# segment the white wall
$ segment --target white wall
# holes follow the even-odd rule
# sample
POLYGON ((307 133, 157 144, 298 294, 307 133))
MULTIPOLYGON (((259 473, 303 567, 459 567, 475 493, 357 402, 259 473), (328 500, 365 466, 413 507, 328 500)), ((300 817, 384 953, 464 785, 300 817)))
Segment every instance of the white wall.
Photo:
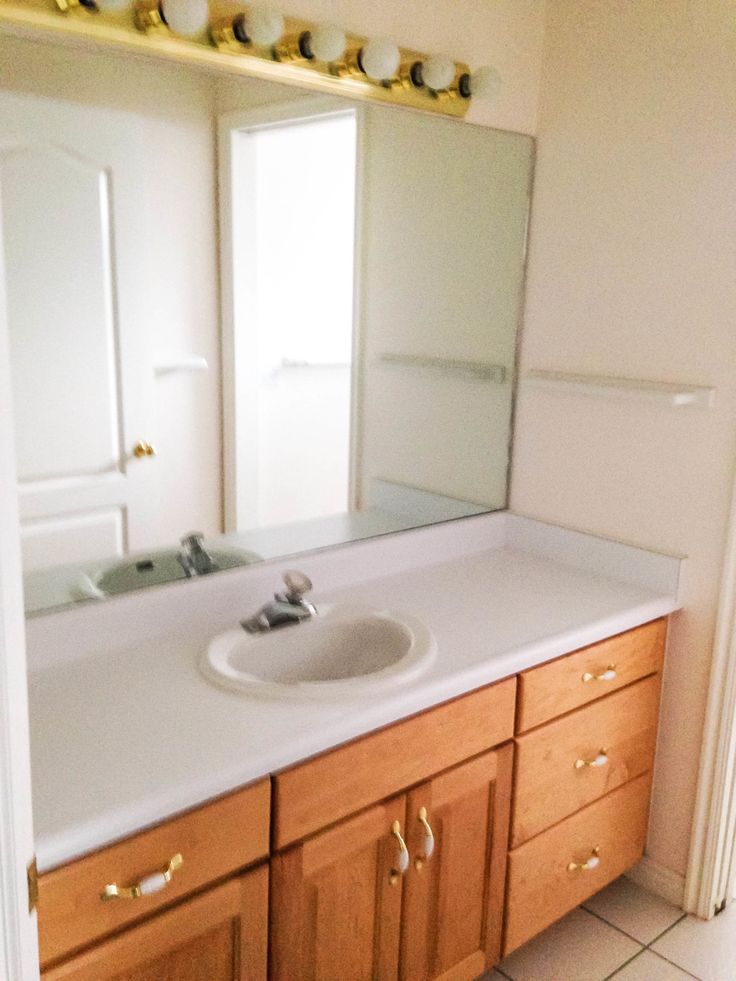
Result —
POLYGON ((715 385, 718 403, 713 411, 675 411, 654 405, 591 400, 522 389, 518 412, 512 484, 512 507, 519 512, 658 549, 687 553, 691 561, 684 612, 674 620, 666 670, 649 844, 650 857, 668 869, 685 873, 717 596, 736 440, 736 329, 736 197, 734 189, 736 150, 736 66, 733 4, 725 0, 635 0, 554 0, 548 8, 540 103, 539 136, 522 360, 525 367, 715 385))

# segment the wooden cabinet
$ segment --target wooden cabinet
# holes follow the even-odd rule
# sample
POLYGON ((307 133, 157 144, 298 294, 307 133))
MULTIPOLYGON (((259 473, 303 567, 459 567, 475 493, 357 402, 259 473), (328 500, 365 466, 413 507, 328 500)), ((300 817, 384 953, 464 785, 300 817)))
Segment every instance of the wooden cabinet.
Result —
POLYGON ((272 861, 271 946, 271 978, 286 981, 312 979, 322 981, 386 981, 397 976, 403 878, 398 872, 399 842, 390 830, 395 821, 403 831, 405 824, 405 798, 401 796, 367 810, 274 857, 272 861))
POLYGON ((507 888, 504 954, 508 954, 626 871, 642 856, 645 847, 661 676, 667 620, 659 619, 521 674, 520 679, 511 845, 507 888))
POLYGON ((370 808, 275 856, 272 861, 271 976, 275 981, 345 981, 371 981, 476 978, 499 959, 511 784, 512 746, 506 746, 463 763, 384 803, 370 808))
POLYGON ((269 856, 270 781, 261 781, 50 872, 39 877, 39 948, 42 967, 167 906, 199 889, 269 856), (119 898, 105 901, 103 894, 107 885, 129 887, 164 868, 175 855, 181 856, 181 863, 161 889, 134 899, 119 898))
POLYGON ((268 870, 263 866, 205 892, 122 933, 98 944, 87 951, 43 973, 43 981, 206 981, 265 981, 267 974, 267 938, 268 870))
POLYGON ((666 625, 662 618, 407 718, 42 876, 39 882, 40 951, 46 981, 266 981, 470 981, 634 864, 645 844, 666 625), (184 859, 164 888, 131 900, 102 900, 107 885, 130 886, 153 872, 160 886, 161 868, 178 852, 184 859))
POLYGON ((404 981, 476 978, 500 958, 513 749, 510 744, 449 770, 408 793, 406 830, 411 863, 404 885, 400 978, 404 981), (427 824, 435 841, 431 858, 425 859, 429 838, 427 824))

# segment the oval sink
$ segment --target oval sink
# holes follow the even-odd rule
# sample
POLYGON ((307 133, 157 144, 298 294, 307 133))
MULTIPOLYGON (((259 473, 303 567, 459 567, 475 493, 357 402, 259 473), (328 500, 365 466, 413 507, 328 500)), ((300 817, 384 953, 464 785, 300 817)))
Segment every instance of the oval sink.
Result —
POLYGON ((434 659, 436 647, 432 633, 415 618, 394 611, 339 604, 321 606, 318 615, 304 623, 286 626, 261 634, 248 634, 241 627, 221 633, 211 641, 200 659, 200 668, 208 679, 227 688, 251 694, 282 698, 326 698, 389 690, 418 677, 434 659))
MULTIPOLYGON (((187 578, 180 556, 180 551, 176 549, 163 549, 158 551, 138 554, 116 562, 103 569, 94 570, 80 577, 75 588, 75 597, 82 599, 95 598, 99 599, 139 589, 146 586, 163 584, 187 578)), ((245 550, 232 548, 224 549, 213 548, 207 550, 219 570, 233 569, 260 561, 260 556, 245 550)))

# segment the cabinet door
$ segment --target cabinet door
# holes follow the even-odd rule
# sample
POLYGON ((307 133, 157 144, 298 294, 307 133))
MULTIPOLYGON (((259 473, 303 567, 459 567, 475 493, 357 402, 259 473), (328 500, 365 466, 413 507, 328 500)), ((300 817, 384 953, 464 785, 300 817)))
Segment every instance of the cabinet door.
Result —
POLYGON ((43 981, 204 981, 266 981, 267 967, 268 870, 263 866, 204 893, 148 920, 43 973, 43 981))
POLYGON ((476 978, 499 959, 509 822, 512 760, 512 745, 482 755, 452 769, 411 791, 408 796, 407 832, 411 863, 404 885, 400 976, 403 981, 427 981, 441 978, 446 981, 476 978))
POLYGON ((403 835, 406 798, 401 796, 367 810, 274 857, 272 861, 271 900, 271 978, 275 981, 384 981, 397 978, 403 877, 395 871, 399 868, 400 847, 398 838, 392 833, 392 825, 398 821, 403 835))

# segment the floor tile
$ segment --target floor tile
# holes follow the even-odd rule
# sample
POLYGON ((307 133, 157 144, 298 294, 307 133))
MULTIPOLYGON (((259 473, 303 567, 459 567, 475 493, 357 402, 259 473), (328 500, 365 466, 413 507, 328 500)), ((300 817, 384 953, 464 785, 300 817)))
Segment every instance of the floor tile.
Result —
POLYGON ((682 970, 673 964, 648 950, 645 950, 612 976, 611 981, 692 981, 693 975, 682 970))
POLYGON ((513 953, 499 965, 502 971, 514 981, 602 981, 642 949, 639 944, 583 909, 576 909, 513 953))
POLYGON ((643 944, 648 945, 683 916, 682 910, 643 889, 625 877, 621 877, 599 893, 584 903, 584 907, 643 944))
POLYGON ((652 949, 703 981, 733 981, 736 977, 736 903, 732 903, 726 910, 708 922, 689 916, 682 920, 653 944, 652 949))

